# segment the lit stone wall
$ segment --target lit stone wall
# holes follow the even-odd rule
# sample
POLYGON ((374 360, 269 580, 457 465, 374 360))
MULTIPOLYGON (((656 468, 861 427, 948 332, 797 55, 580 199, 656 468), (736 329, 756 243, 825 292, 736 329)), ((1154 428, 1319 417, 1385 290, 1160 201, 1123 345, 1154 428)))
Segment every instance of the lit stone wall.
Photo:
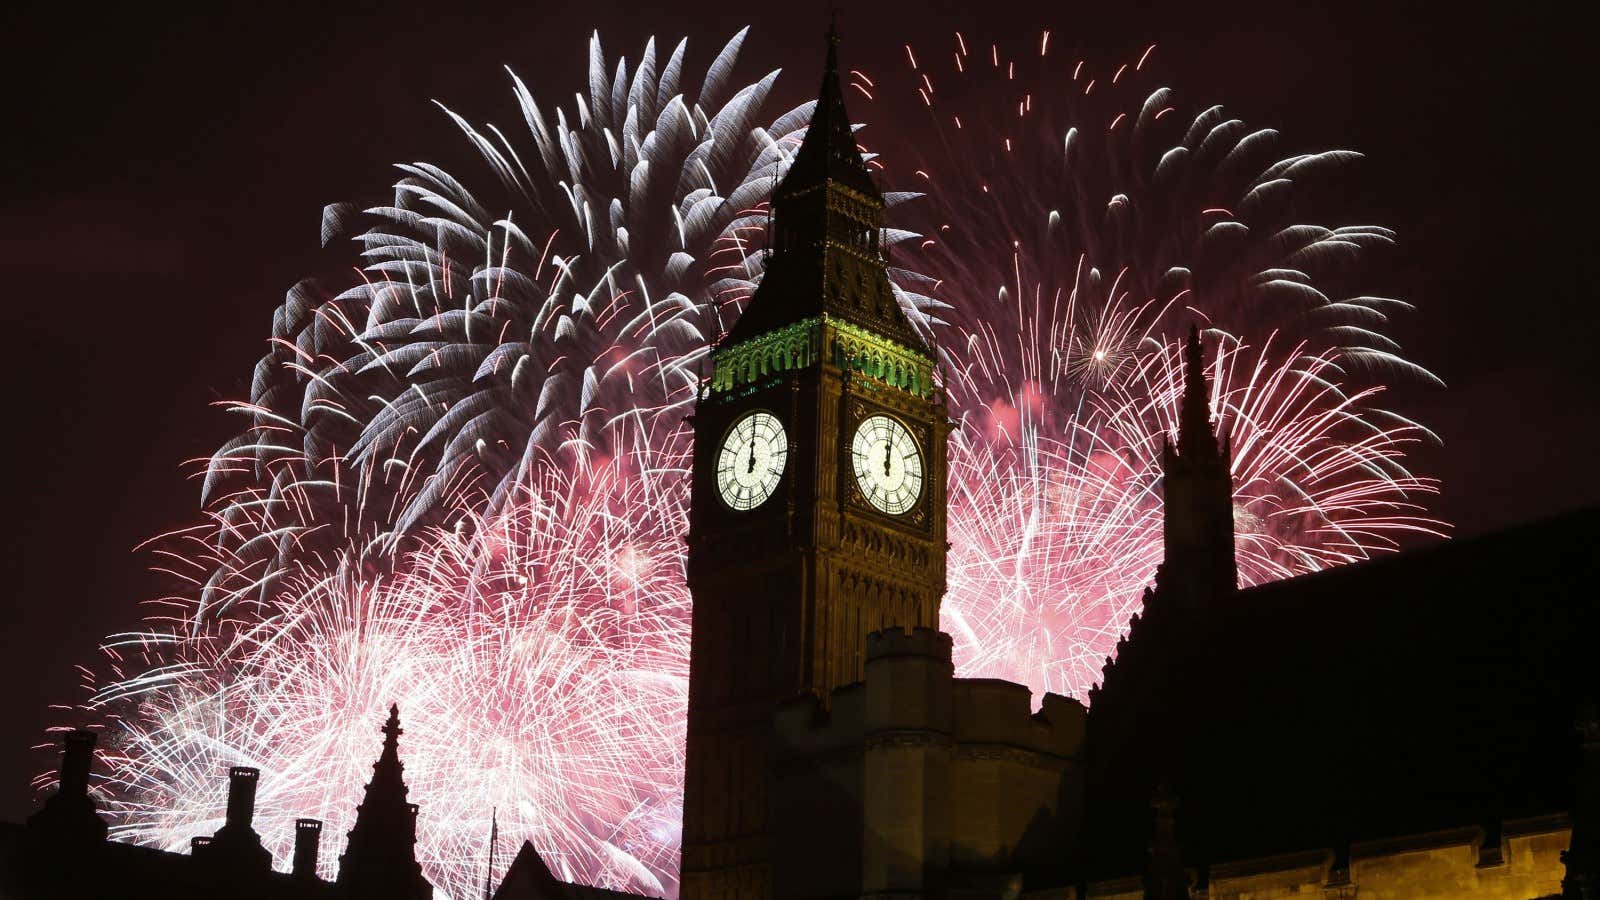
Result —
POLYGON ((949 636, 929 629, 880 632, 869 637, 865 681, 834 692, 827 705, 808 700, 786 705, 777 715, 773 820, 776 824, 773 881, 778 897, 798 897, 924 891, 947 881, 1004 880, 1032 862, 1057 857, 1074 839, 1082 797, 1078 759, 1083 743, 1085 713, 1080 703, 1050 694, 1035 713, 1027 687, 997 680, 953 678, 949 636), (785 847, 807 848, 807 853, 785 853, 785 847))
MULTIPOLYGON (((1482 852, 1483 830, 1471 828, 1352 845, 1348 880, 1331 878, 1335 856, 1331 849, 1211 866, 1206 900, 1273 900, 1310 897, 1367 900, 1426 900, 1450 898, 1477 900, 1531 900, 1559 895, 1564 868, 1559 855, 1570 843, 1570 829, 1564 817, 1506 822, 1499 855, 1482 852)), ((1089 884, 1086 897, 1096 900, 1142 900, 1141 879, 1132 877, 1089 884)), ((1023 892, 1024 900, 1075 900, 1074 890, 1023 892)))

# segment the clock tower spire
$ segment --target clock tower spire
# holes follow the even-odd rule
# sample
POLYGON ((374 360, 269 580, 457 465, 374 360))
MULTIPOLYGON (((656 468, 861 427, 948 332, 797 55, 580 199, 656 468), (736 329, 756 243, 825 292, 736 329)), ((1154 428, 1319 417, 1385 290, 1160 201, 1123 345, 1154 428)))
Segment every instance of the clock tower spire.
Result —
POLYGON ((895 297, 883 255, 884 202, 855 143, 839 79, 836 34, 830 30, 819 99, 805 136, 772 200, 772 254, 760 285, 731 331, 712 349, 713 375, 702 389, 693 419, 694 449, 687 574, 694 602, 684 812, 682 894, 686 899, 770 897, 768 787, 772 714, 780 702, 807 694, 826 702, 833 689, 862 680, 867 634, 889 627, 937 627, 945 582, 945 498, 947 419, 943 388, 935 382, 932 354, 895 297))

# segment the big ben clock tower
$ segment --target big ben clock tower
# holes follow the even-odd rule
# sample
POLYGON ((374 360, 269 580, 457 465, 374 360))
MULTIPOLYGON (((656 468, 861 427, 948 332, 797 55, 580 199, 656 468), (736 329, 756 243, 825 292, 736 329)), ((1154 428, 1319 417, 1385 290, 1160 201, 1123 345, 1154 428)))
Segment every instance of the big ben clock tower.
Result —
POLYGON ((837 71, 835 37, 831 32, 820 97, 804 140, 773 199, 772 251, 764 278, 733 330, 714 347, 712 379, 703 386, 693 419, 694 451, 687 571, 693 604, 681 895, 691 899, 768 898, 768 737, 776 704, 807 692, 825 701, 834 688, 861 680, 866 636, 885 627, 937 627, 945 582, 946 406, 929 351, 892 295, 881 244, 884 204, 853 139, 837 71))

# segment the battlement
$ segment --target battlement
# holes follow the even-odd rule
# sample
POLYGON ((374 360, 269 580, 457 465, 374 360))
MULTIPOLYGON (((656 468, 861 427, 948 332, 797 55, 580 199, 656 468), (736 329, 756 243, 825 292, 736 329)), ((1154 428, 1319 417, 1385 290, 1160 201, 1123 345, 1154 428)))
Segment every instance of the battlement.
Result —
POLYGON ((932 628, 917 627, 912 629, 892 628, 876 631, 866 637, 866 658, 869 662, 876 659, 898 656, 926 656, 950 661, 952 652, 952 639, 949 634, 932 628))
POLYGON ((866 640, 866 680, 837 689, 826 704, 809 696, 782 705, 776 715, 780 754, 787 748, 803 754, 857 745, 871 735, 880 732, 921 731, 945 736, 955 744, 994 744, 1065 759, 1075 758, 1082 744, 1087 711, 1076 699, 1046 692, 1037 711, 1033 711, 1031 691, 1025 685, 989 678, 954 678, 951 635, 930 628, 893 628, 871 633, 866 640))
POLYGON ((812 865, 774 873, 781 883, 796 885, 795 897, 917 889, 928 870, 907 866, 906 860, 926 860, 938 868, 990 873, 1035 864, 1069 839, 1081 805, 1081 759, 1087 712, 1077 700, 1047 693, 1035 712, 1028 687, 999 679, 953 677, 951 636, 932 629, 895 629, 868 635, 864 681, 836 689, 826 701, 806 697, 779 707, 774 722, 775 802, 786 814, 777 818, 778 839, 837 835, 838 846, 812 857, 812 865), (854 837, 862 832, 879 836, 864 847, 854 837))

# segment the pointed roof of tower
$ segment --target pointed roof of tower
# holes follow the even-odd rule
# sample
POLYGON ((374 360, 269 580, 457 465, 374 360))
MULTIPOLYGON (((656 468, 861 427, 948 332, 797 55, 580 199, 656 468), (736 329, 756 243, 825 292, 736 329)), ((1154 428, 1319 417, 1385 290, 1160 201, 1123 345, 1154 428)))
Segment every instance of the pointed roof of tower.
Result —
POLYGON ((387 780, 392 780, 399 785, 401 792, 405 790, 402 777, 403 765, 398 758, 398 738, 404 732, 400 726, 398 708, 397 704, 392 704, 388 718, 381 731, 385 737, 379 760, 374 765, 375 774, 374 783, 380 774, 387 780))
POLYGON ((364 799, 358 810, 356 829, 363 825, 363 816, 379 816, 407 808, 408 789, 404 781, 404 767, 399 758, 398 739, 404 732, 400 725, 398 705, 392 703, 387 721, 381 729, 384 739, 380 756, 373 766, 373 776, 366 786, 364 799))
MULTIPOLYGON (((1198 326, 1192 324, 1185 348, 1184 390, 1179 411, 1177 456, 1184 459, 1211 458, 1227 455, 1226 442, 1219 449, 1219 442, 1213 429, 1209 395, 1209 386, 1205 371, 1204 350, 1198 326)), ((1169 444, 1167 455, 1170 459, 1172 449, 1169 444)))
POLYGON ((717 342, 717 349, 725 349, 798 322, 825 316, 848 322, 923 356, 931 356, 927 343, 901 307, 890 279, 882 245, 885 203, 856 144, 844 101, 838 67, 837 31, 830 28, 821 87, 807 132, 772 200, 773 219, 769 236, 773 248, 758 288, 728 333, 717 342))
POLYGON ((830 179, 877 200, 881 196, 858 149, 849 115, 846 110, 838 68, 838 33, 835 21, 828 30, 825 66, 816 106, 805 136, 777 193, 778 197, 790 195, 821 184, 830 179))
POLYGON ((349 886, 353 896, 417 897, 431 895, 431 888, 422 877, 414 850, 417 807, 407 801, 408 792, 398 751, 398 739, 402 733, 397 704, 392 704, 387 721, 381 730, 384 735, 383 747, 357 811, 356 820, 349 834, 346 851, 340 858, 339 883, 349 886))

